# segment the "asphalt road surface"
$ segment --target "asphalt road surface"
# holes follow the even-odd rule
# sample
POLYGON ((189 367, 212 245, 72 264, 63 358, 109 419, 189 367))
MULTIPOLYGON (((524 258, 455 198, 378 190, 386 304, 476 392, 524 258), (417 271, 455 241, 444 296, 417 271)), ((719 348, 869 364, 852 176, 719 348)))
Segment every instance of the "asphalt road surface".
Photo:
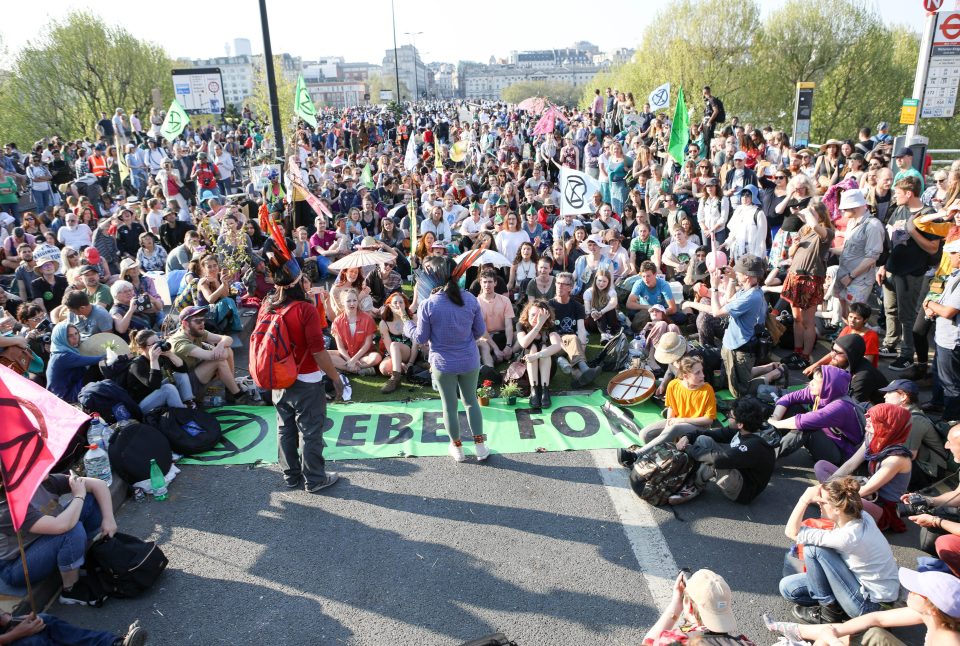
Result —
MULTIPOLYGON (((797 452, 779 467, 769 488, 749 507, 730 503, 715 488, 676 510, 653 508, 633 497, 611 451, 494 455, 486 464, 457 464, 448 458, 410 458, 331 463, 343 480, 321 496, 284 490, 277 467, 187 466, 172 485, 169 501, 127 502, 119 516, 120 531, 159 541, 171 564, 154 589, 134 600, 111 600, 101 610, 54 605, 51 612, 80 625, 121 631, 136 617, 150 630, 152 644, 380 645, 407 644, 453 645, 500 630, 522 645, 638 644, 666 601, 677 567, 710 568, 724 576, 734 590, 734 611, 742 631, 762 645, 776 641, 762 626, 763 611, 788 619, 790 606, 776 592, 787 542, 781 528, 810 476, 810 458, 797 452)), ((915 566, 918 531, 914 526, 908 534, 889 536, 901 565, 915 566)), ((919 634, 907 633, 908 642, 920 644, 919 634)))

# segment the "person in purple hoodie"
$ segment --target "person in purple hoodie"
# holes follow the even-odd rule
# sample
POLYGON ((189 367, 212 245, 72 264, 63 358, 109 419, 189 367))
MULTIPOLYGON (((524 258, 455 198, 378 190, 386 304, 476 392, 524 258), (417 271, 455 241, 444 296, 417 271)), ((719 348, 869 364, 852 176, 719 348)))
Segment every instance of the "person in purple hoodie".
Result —
POLYGON ((852 376, 846 371, 831 365, 823 365, 815 371, 807 388, 786 394, 778 400, 773 414, 769 422, 775 428, 788 431, 782 438, 777 454, 778 460, 804 446, 816 461, 825 460, 838 465, 850 458, 863 442, 865 419, 856 402, 847 395, 852 376), (799 414, 783 419, 788 410, 797 405, 812 405, 812 412, 799 414))

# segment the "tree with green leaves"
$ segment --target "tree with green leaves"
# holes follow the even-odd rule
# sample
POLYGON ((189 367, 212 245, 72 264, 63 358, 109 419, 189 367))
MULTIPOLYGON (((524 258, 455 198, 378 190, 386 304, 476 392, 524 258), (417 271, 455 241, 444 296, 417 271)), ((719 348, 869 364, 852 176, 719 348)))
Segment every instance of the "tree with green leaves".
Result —
POLYGON ((56 134, 70 139, 95 134, 95 123, 102 111, 111 116, 118 107, 129 113, 136 109, 146 113, 152 105, 151 90, 159 87, 164 106, 172 100, 171 61, 160 46, 140 40, 122 28, 109 26, 96 16, 83 12, 73 12, 61 21, 55 21, 15 57, 11 69, 0 85, 0 136, 27 147, 40 138, 56 134))
MULTIPOLYGON (((830 138, 855 139, 858 127, 873 127, 880 121, 896 123, 902 98, 911 96, 919 46, 919 35, 906 29, 886 25, 870 0, 790 0, 761 20, 758 0, 675 0, 662 7, 650 26, 646 29, 633 61, 597 76, 580 98, 581 107, 592 101, 592 88, 608 86, 634 93, 639 104, 655 88, 669 80, 675 89, 683 85, 688 96, 694 96, 703 85, 711 85, 714 94, 722 99, 728 116, 738 115, 741 122, 759 127, 770 125, 791 133, 797 82, 815 82, 811 138, 816 143, 830 138)), ((932 148, 953 147, 960 136, 960 119, 927 119, 920 122, 921 133, 930 138, 932 148)), ((893 130, 902 134, 905 125, 893 130)))
POLYGON ((501 90, 501 98, 508 103, 517 103, 529 97, 542 97, 556 104, 571 107, 576 105, 579 100, 581 92, 579 88, 570 83, 546 81, 522 81, 513 84, 501 90))

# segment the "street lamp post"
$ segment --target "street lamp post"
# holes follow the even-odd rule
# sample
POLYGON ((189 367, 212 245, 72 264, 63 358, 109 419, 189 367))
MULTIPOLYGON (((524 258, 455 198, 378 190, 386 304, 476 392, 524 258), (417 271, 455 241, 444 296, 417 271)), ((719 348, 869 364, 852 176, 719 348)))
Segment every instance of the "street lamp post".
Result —
POLYGON ((277 91, 275 74, 266 5, 266 0, 259 0, 264 48, 264 59, 267 79, 269 99, 274 132, 276 157, 282 160, 284 156, 283 152, 284 148, 283 144, 282 125, 280 120, 279 101, 277 95, 277 91))
POLYGON ((420 32, 404 32, 405 35, 410 36, 413 50, 412 53, 412 59, 415 84, 415 101, 419 101, 419 84, 417 62, 417 52, 415 42, 416 36, 424 34, 421 30, 420 32))
POLYGON ((396 38, 396 29, 395 18, 394 1, 391 0, 391 9, 392 17, 393 35, 395 66, 396 95, 395 100, 397 105, 401 105, 401 100, 399 78, 399 73, 398 54, 396 38))

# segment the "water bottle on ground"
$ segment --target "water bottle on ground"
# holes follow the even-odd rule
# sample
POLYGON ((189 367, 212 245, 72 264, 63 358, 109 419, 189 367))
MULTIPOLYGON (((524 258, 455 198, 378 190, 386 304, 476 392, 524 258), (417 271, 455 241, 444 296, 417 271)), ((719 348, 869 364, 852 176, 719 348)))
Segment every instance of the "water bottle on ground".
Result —
POLYGON ((150 484, 155 500, 162 501, 167 499, 168 495, 168 491, 164 475, 161 471, 155 459, 151 459, 150 464, 150 484))
POLYGON ((628 351, 630 356, 634 358, 642 357, 644 355, 645 345, 645 340, 641 334, 635 334, 633 340, 630 342, 628 351))
POLYGON ((97 443, 91 443, 88 447, 83 459, 84 466, 87 477, 96 478, 105 482, 108 486, 112 484, 112 472, 108 455, 104 449, 97 443))
POLYGON ((91 421, 88 428, 87 435, 88 445, 97 444, 98 446, 105 447, 104 442, 104 430, 107 426, 97 413, 91 413, 91 421))

